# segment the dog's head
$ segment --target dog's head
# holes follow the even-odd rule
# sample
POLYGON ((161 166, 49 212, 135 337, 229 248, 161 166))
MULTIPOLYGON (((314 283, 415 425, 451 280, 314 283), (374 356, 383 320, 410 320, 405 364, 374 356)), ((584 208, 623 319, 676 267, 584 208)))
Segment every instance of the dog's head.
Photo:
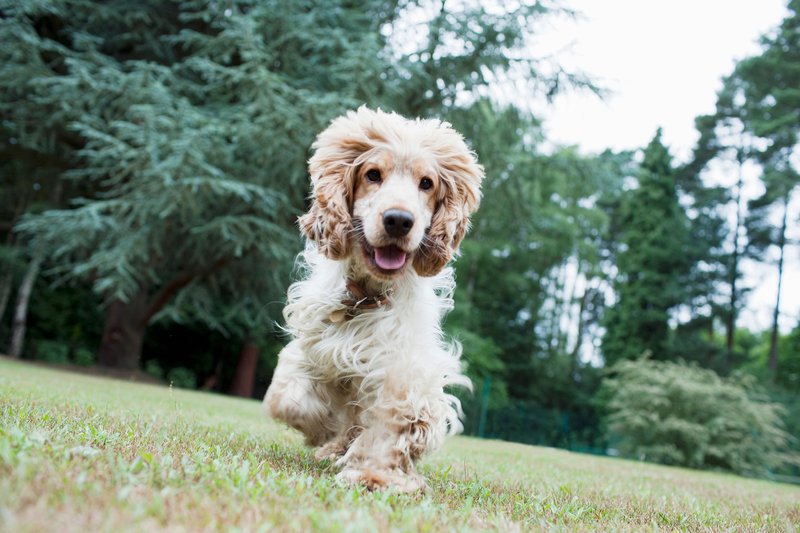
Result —
POLYGON ((300 227, 306 236, 317 243, 319 250, 327 257, 338 260, 352 256, 359 258, 373 277, 389 279, 402 275, 411 264, 418 275, 431 276, 439 272, 454 255, 469 226, 469 215, 478 207, 483 170, 461 136, 447 123, 436 120, 408 120, 398 115, 361 107, 338 118, 318 136, 313 146, 315 152, 308 164, 314 190, 310 210, 300 218, 300 227))

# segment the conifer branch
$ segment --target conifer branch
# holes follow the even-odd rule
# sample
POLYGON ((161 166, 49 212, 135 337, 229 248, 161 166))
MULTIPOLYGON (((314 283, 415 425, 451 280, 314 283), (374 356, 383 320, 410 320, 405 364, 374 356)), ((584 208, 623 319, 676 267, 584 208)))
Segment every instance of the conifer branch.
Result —
POLYGON ((195 280, 207 277, 223 268, 231 261, 232 257, 226 257, 218 260, 211 265, 203 269, 198 269, 178 275, 169 282, 157 293, 153 297, 147 307, 147 310, 141 320, 141 325, 146 326, 149 322, 175 295, 180 290, 195 280))

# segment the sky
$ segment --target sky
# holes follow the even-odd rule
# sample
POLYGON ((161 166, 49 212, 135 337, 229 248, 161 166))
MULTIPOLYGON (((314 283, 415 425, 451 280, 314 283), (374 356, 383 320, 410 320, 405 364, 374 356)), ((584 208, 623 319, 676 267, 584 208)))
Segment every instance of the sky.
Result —
MULTIPOLYGON (((758 37, 778 26, 786 13, 785 0, 573 0, 567 4, 581 15, 574 21, 564 17, 553 19, 537 41, 541 54, 556 54, 560 65, 585 72, 610 93, 602 100, 587 92, 569 92, 535 112, 544 119, 548 139, 557 144, 577 145, 583 152, 599 152, 606 148, 617 150, 641 148, 649 142, 658 127, 663 127, 663 140, 677 161, 687 160, 697 137, 693 122, 696 116, 713 112, 717 93, 721 86, 721 78, 731 72, 736 60, 759 53, 758 37)), ((769 328, 777 283, 776 267, 753 263, 745 266, 745 283, 753 288, 746 309, 740 317, 739 325, 755 329, 769 328)), ((800 253, 796 247, 787 254, 782 295, 782 331, 789 331, 800 320, 800 253)), ((706 178, 727 185, 731 180, 730 173, 719 167, 706 178)), ((745 191, 753 197, 761 192, 757 175, 750 173, 745 191)), ((789 211, 800 213, 800 198, 796 198, 789 211)))

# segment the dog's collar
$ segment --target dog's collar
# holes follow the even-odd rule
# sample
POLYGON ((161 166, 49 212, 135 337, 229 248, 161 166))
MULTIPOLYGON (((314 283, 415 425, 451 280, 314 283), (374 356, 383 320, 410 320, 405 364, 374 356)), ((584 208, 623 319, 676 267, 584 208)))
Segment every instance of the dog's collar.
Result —
POLYGON ((362 285, 353 280, 348 280, 346 286, 347 291, 345 298, 340 301, 345 309, 338 309, 332 313, 330 317, 332 322, 337 323, 350 320, 359 314, 363 311, 381 308, 388 304, 393 289, 389 289, 380 294, 374 295, 369 295, 362 285))

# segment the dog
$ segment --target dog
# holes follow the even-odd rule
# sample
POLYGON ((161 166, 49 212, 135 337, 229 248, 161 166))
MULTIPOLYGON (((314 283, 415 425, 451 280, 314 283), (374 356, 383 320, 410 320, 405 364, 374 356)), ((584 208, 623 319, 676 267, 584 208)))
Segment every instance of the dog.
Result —
POLYGON ((304 433, 307 445, 318 447, 315 458, 331 460, 340 470, 336 478, 374 490, 391 488, 405 493, 426 489, 427 485, 414 466, 423 453, 439 448, 445 437, 462 431, 459 399, 444 390, 451 385, 471 388, 471 382, 461 371, 459 343, 445 340, 440 322, 453 305, 454 275, 449 264, 469 227, 469 217, 479 205, 484 170, 459 133, 448 123, 432 119, 407 119, 397 114, 362 107, 337 118, 316 138, 309 166, 313 192, 309 211, 298 220, 308 244, 297 260, 303 272, 302 280, 290 286, 284 311, 285 327, 292 339, 279 355, 277 367, 264 400, 266 413, 304 433))

